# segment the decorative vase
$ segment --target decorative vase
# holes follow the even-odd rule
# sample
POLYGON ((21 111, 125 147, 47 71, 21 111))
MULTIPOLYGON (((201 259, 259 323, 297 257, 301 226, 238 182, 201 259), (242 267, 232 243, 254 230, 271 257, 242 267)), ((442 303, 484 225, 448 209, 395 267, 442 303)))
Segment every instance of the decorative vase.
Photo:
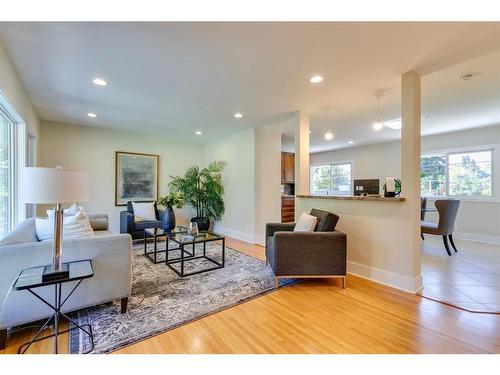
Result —
POLYGON ((175 228, 176 224, 176 221, 174 211, 172 207, 168 205, 165 209, 163 219, 162 226, 164 230, 169 231, 170 231, 175 228))
POLYGON ((201 231, 205 231, 209 230, 210 224, 210 220, 209 218, 199 217, 195 217, 190 220, 192 222, 196 222, 199 230, 201 231))

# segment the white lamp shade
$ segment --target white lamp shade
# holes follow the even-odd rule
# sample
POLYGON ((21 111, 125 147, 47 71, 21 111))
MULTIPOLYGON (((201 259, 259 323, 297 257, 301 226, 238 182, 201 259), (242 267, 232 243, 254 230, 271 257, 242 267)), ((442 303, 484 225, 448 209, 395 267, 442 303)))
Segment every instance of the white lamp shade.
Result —
POLYGON ((23 171, 22 188, 22 199, 24 203, 48 204, 78 202, 86 201, 89 199, 88 186, 88 173, 83 171, 59 168, 24 167, 23 171))

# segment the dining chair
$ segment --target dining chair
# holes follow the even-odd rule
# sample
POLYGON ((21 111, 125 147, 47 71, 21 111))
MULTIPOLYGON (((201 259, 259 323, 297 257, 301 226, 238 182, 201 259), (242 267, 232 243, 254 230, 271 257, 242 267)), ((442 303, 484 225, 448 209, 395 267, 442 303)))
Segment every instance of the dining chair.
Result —
MULTIPOLYGON (((425 221, 425 215, 427 207, 427 197, 421 197, 421 221, 425 221)), ((424 237, 422 233, 421 232, 421 237, 423 241, 424 239, 424 237)))
POLYGON ((448 241, 450 242, 455 252, 457 252, 457 249, 454 243, 452 235, 456 218, 460 204, 460 200, 452 199, 447 199, 445 200, 435 200, 435 206, 439 215, 439 219, 438 223, 427 222, 422 220, 421 223, 421 235, 425 234, 440 235, 442 236, 444 245, 449 256, 452 256, 448 241))

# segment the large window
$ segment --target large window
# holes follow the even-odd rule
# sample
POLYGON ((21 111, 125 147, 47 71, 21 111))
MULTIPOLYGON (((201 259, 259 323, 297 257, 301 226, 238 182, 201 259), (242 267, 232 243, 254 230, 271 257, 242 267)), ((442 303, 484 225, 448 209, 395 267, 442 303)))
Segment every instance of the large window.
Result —
POLYGON ((422 196, 431 197, 442 197, 446 196, 459 197, 491 197, 493 189, 492 186, 492 150, 479 150, 481 151, 458 152, 422 156, 421 161, 421 192, 422 196))
POLYGON ((25 154, 26 149, 25 124, 2 93, 0 91, 0 239, 4 237, 12 228, 15 224, 21 220, 26 216, 25 207, 19 199, 19 193, 21 168, 25 166, 26 155, 25 154))
POLYGON ((11 208, 10 197, 11 183, 10 178, 11 164, 10 160, 11 140, 11 123, 4 114, 0 110, 0 238, 4 237, 10 228, 10 216, 11 208))
POLYGON ((446 155, 430 155, 421 157, 421 195, 427 197, 442 197, 446 195, 446 155))
POLYGON ((351 163, 343 163, 339 164, 331 164, 311 167, 311 195, 351 195, 352 191, 351 186, 352 186, 351 171, 351 163))

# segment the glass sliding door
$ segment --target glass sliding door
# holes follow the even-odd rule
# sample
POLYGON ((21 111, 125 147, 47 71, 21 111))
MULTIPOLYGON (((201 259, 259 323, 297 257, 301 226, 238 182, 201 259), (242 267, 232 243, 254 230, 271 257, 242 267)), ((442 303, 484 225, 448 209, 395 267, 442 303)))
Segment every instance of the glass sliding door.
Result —
POLYGON ((11 144, 12 146, 11 136, 12 124, 4 114, 0 110, 0 238, 3 238, 10 229, 11 225, 11 190, 12 183, 11 182, 11 144))

